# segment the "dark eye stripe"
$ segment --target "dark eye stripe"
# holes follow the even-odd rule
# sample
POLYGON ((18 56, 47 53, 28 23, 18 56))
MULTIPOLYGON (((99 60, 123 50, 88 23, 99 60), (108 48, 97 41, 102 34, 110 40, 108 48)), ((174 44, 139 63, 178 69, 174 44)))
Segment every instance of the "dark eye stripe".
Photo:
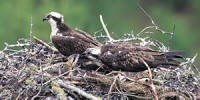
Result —
POLYGON ((54 20, 59 23, 61 22, 61 19, 57 18, 53 16, 52 15, 53 20, 54 20))
POLYGON ((47 18, 50 18, 51 15, 48 15, 47 18))

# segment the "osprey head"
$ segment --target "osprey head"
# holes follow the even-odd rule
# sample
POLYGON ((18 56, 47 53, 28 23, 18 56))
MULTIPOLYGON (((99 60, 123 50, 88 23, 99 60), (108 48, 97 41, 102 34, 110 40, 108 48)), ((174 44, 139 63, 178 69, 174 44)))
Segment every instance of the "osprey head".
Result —
POLYGON ((87 48, 86 50, 82 55, 85 57, 89 58, 90 60, 94 60, 98 59, 99 55, 100 57, 101 52, 101 48, 99 47, 96 47, 92 48, 87 48))
POLYGON ((61 14, 57 12, 51 12, 47 14, 43 19, 43 21, 47 21, 51 24, 62 23, 64 23, 64 16, 61 14))
POLYGON ((84 53, 84 54, 88 55, 92 54, 90 55, 100 55, 101 53, 101 48, 99 47, 96 47, 92 48, 87 48, 85 52, 84 53))

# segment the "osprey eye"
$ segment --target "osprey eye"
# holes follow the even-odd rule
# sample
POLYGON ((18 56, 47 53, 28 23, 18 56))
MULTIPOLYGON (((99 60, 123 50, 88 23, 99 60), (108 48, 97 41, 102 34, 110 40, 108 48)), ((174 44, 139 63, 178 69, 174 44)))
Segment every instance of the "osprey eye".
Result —
POLYGON ((52 18, 52 16, 50 15, 48 15, 47 18, 52 18))

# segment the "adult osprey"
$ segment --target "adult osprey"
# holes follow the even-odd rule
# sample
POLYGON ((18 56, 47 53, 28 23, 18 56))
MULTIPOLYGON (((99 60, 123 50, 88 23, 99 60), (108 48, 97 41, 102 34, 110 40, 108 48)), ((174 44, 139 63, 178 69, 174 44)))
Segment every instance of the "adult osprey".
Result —
POLYGON ((144 63, 145 61, 151 68, 162 67, 178 67, 180 63, 180 62, 175 60, 174 58, 181 58, 181 56, 180 55, 184 52, 178 52, 180 51, 174 52, 161 52, 157 51, 144 47, 134 44, 127 42, 117 42, 119 43, 107 44, 100 47, 93 48, 89 48, 84 52, 84 56, 85 56, 91 60, 96 60, 96 61, 100 60, 100 62, 107 66, 104 68, 108 68, 112 70, 121 70, 126 71, 137 72, 147 70, 147 68, 144 63))
POLYGON ((87 48, 91 48, 93 47, 100 46, 101 44, 91 37, 91 36, 84 32, 76 29, 71 28, 64 24, 64 19, 63 15, 57 12, 49 12, 43 19, 43 21, 48 21, 51 26, 51 33, 50 38, 55 47, 57 48, 60 53, 66 56, 69 56, 73 54, 80 54, 84 52, 87 48))

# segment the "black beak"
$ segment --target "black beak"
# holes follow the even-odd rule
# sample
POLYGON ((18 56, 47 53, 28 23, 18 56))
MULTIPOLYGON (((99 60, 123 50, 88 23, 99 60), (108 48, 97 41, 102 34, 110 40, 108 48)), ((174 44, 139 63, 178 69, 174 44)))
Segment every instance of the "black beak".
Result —
POLYGON ((50 19, 46 17, 45 17, 44 16, 43 21, 46 21, 50 19))

